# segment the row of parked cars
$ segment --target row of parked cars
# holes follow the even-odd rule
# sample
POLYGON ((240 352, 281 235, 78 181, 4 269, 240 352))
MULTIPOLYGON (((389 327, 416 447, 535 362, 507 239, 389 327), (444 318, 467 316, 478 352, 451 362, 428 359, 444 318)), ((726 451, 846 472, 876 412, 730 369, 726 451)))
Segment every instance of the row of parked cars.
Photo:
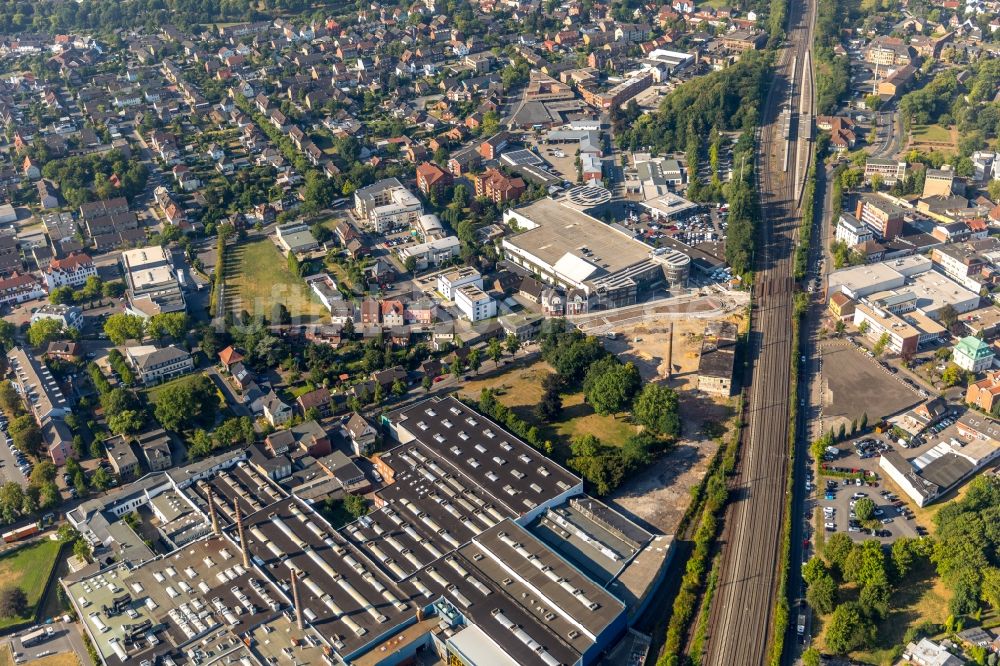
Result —
POLYGON ((7 438, 9 448, 21 473, 26 477, 30 476, 33 469, 33 464, 25 455, 14 443, 12 439, 7 435, 8 423, 5 416, 0 415, 0 429, 7 438))

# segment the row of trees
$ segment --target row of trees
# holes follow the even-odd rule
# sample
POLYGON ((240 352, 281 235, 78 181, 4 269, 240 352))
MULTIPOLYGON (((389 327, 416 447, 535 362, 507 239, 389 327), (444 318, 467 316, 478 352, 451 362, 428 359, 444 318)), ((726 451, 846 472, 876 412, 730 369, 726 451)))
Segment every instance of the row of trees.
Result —
POLYGON ((117 298, 122 296, 125 292, 126 287, 123 281, 102 282, 98 276, 90 276, 81 288, 75 290, 67 285, 54 288, 49 295, 49 301, 54 304, 60 304, 69 305, 91 303, 99 298, 117 298))
POLYGON ((108 338, 116 345, 122 345, 129 340, 141 340, 147 336, 162 340, 168 338, 178 341, 183 340, 190 329, 190 320, 184 312, 176 313, 163 313, 155 315, 146 320, 140 317, 124 313, 117 313, 110 316, 105 322, 103 329, 108 338))

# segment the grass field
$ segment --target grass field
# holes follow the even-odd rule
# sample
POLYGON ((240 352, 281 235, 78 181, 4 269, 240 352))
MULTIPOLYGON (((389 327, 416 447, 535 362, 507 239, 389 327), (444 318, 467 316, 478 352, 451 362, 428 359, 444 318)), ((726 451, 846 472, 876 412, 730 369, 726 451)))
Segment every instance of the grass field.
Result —
MULTIPOLYGON (((60 546, 58 542, 46 539, 0 557, 0 580, 3 586, 16 586, 22 588, 27 596, 29 608, 28 617, 30 617, 41 598, 50 573, 57 562, 60 546)), ((22 622, 28 618, 16 618, 2 617, 0 621, 0 629, 22 622)))
POLYGON ((270 318, 276 304, 285 304, 294 322, 309 323, 321 318, 326 312, 321 303, 313 297, 311 292, 300 278, 290 271, 286 259, 270 240, 266 239, 237 246, 227 252, 225 272, 226 276, 226 306, 229 311, 238 312, 244 309, 252 315, 260 315, 270 318))
POLYGON ((912 139, 914 143, 930 142, 941 143, 950 143, 954 140, 950 129, 938 124, 930 125, 914 125, 911 130, 912 139))
MULTIPOLYGON (((533 411, 541 398, 542 392, 541 384, 543 377, 554 371, 544 361, 538 361, 529 366, 512 368, 498 375, 466 382, 460 394, 477 400, 483 388, 497 389, 499 400, 527 422, 538 427, 544 439, 551 440, 559 453, 566 455, 572 438, 590 433, 610 445, 620 445, 631 435, 639 430, 622 416, 617 418, 596 414, 584 400, 582 392, 563 395, 563 413, 559 420, 549 423, 540 423, 533 411)), ((483 367, 487 371, 492 367, 492 361, 485 361, 483 367)))

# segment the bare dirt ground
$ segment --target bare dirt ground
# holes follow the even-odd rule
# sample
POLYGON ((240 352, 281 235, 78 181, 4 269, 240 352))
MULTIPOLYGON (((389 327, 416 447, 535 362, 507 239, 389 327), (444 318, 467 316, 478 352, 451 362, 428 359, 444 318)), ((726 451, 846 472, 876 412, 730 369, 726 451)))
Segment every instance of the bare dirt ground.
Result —
MULTIPOLYGON (((718 436, 731 425, 735 400, 696 393, 698 362, 703 331, 708 321, 701 319, 673 321, 673 350, 670 354, 670 323, 637 325, 620 331, 617 340, 606 340, 606 347, 618 355, 621 360, 635 363, 645 381, 665 381, 679 393, 683 432, 683 437, 676 447, 640 474, 626 482, 607 500, 625 513, 666 534, 674 534, 689 503, 691 489, 701 482, 719 446, 718 436), (672 377, 667 381, 668 365, 673 367, 672 377)), ((742 329, 747 325, 741 312, 727 317, 742 329)))

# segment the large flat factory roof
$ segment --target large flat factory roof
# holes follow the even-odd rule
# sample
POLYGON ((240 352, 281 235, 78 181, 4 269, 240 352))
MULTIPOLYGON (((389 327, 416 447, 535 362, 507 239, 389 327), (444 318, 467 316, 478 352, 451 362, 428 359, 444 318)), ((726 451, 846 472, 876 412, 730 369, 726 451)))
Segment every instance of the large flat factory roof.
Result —
POLYGON ((551 198, 544 198, 526 206, 508 211, 508 215, 516 219, 520 227, 526 230, 509 237, 503 241, 530 253, 545 263, 553 266, 568 253, 594 266, 597 273, 613 273, 649 258, 651 250, 647 245, 617 230, 584 212, 565 205, 551 198))
POLYGON ((616 579, 655 544, 652 536, 606 506, 583 495, 581 479, 451 396, 423 401, 386 416, 401 443, 375 460, 388 485, 375 494, 375 511, 336 530, 309 503, 283 490, 242 458, 179 470, 148 499, 162 518, 203 522, 203 533, 168 553, 134 567, 121 564, 64 584, 105 664, 152 662, 265 664, 284 657, 318 663, 325 648, 328 663, 374 663, 431 633, 457 653, 470 655, 477 637, 484 649, 476 664, 495 663, 489 655, 502 654, 521 666, 554 666, 592 662, 627 626, 626 608, 641 596, 628 594, 628 604, 609 591, 620 587, 616 579))

